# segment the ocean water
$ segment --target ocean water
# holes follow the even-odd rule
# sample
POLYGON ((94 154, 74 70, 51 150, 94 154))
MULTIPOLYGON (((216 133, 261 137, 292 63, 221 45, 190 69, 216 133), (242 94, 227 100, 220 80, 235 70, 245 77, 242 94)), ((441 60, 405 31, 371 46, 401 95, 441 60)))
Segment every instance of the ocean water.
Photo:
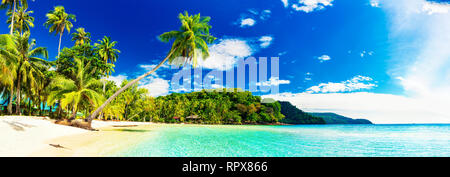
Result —
POLYGON ((135 145, 109 155, 110 156, 167 157, 405 157, 421 157, 450 156, 450 125, 305 125, 283 126, 242 126, 220 125, 158 125, 159 127, 149 132, 152 136, 135 145))

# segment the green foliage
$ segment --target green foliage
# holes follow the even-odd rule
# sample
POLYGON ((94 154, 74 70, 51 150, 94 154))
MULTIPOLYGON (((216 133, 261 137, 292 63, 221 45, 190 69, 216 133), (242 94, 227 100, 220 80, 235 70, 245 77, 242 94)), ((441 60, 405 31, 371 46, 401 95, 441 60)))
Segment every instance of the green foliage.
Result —
POLYGON ((101 82, 99 80, 92 76, 92 71, 90 63, 85 64, 81 59, 75 59, 75 70, 68 76, 70 77, 60 75, 55 77, 50 84, 51 91, 48 100, 48 104, 53 104, 57 99, 61 100, 61 107, 69 111, 71 106, 72 110, 72 118, 75 118, 77 111, 84 106, 85 107, 97 107, 104 101, 104 97, 98 91, 101 86, 101 82))
POLYGON ((372 124, 372 122, 368 120, 364 119, 354 119, 343 116, 333 113, 308 113, 310 114, 317 117, 324 119, 327 124, 372 124))
POLYGON ((212 27, 209 25, 210 17, 201 17, 199 13, 193 16, 189 15, 186 10, 183 15, 181 12, 178 17, 181 23, 180 29, 164 33, 159 36, 159 39, 163 42, 168 42, 173 40, 173 42, 169 58, 169 62, 181 65, 188 62, 193 63, 194 68, 197 63, 197 59, 199 55, 204 59, 208 58, 209 56, 208 44, 212 43, 216 38, 209 34, 209 31, 212 27))
MULTIPOLYGON (((185 93, 186 94, 175 93, 165 96, 161 96, 153 100, 147 101, 147 109, 142 112, 146 114, 146 117, 150 117, 152 121, 163 122, 174 122, 178 121, 185 122, 193 122, 211 124, 262 124, 275 123, 282 119, 283 115, 276 109, 277 103, 269 104, 263 104, 259 102, 261 100, 259 96, 254 96, 249 92, 223 92, 223 90, 204 90, 199 92, 185 93), (198 120, 191 117, 193 117, 199 116, 198 120), (180 118, 176 121, 174 117, 180 118)), ((135 120, 139 120, 137 116, 135 120)))
POLYGON ((288 102, 280 101, 279 104, 280 104, 281 112, 285 117, 281 122, 289 124, 325 124, 325 122, 322 118, 313 116, 309 114, 304 112, 288 102))
POLYGON ((51 11, 50 11, 46 14, 47 20, 44 25, 49 28, 49 33, 62 34, 66 29, 69 33, 73 26, 72 21, 76 21, 76 16, 72 14, 68 14, 65 12, 65 8, 62 6, 57 6, 53 8, 55 9, 51 11))

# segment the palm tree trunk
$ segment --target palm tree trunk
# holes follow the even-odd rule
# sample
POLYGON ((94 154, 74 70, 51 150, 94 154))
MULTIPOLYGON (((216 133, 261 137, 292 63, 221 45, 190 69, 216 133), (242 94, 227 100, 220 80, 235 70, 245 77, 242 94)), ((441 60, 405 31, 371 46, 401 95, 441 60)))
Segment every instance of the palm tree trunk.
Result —
POLYGON ((12 107, 13 97, 13 93, 14 91, 11 87, 10 92, 9 102, 7 106, 8 114, 10 114, 11 116, 12 112, 12 107))
POLYGON ((60 35, 59 42, 58 53, 58 57, 59 59, 61 45, 62 37, 62 36, 64 32, 64 27, 63 27, 61 32, 60 35))
POLYGON ((76 107, 74 106, 72 113, 72 114, 71 118, 76 119, 76 115, 77 111, 76 107))
POLYGON ((62 36, 62 32, 60 35, 59 42, 58 53, 58 57, 59 59, 61 45, 62 36))
POLYGON ((16 101, 17 99, 16 104, 16 114, 21 115, 20 105, 21 99, 20 91, 21 87, 20 80, 21 82, 21 76, 20 72, 18 77, 17 84, 17 88, 16 101))
POLYGON ((164 64, 169 58, 176 49, 172 50, 171 51, 164 60, 160 62, 157 66, 150 71, 141 76, 134 80, 128 83, 128 84, 121 88, 117 91, 110 97, 98 108, 89 116, 88 115, 87 121, 88 119, 89 124, 91 124, 92 120, 97 117, 100 112, 113 100, 121 93, 128 88, 140 80, 151 74, 164 64))
POLYGON ((16 0, 13 0, 13 6, 12 19, 11 24, 10 35, 13 35, 14 23, 15 12, 16 6, 16 0))

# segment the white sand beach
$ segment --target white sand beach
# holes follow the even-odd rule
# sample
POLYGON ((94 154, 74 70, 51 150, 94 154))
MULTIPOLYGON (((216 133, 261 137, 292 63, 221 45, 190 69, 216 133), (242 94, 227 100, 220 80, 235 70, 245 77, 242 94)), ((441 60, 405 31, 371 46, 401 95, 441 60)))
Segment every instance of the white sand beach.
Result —
MULTIPOLYGON (((93 120, 92 127, 101 131, 90 131, 78 128, 67 126, 54 124, 52 119, 44 117, 12 116, 0 116, 0 157, 11 156, 19 157, 28 156, 99 156, 98 152, 106 147, 112 148, 112 144, 117 146, 117 141, 124 141, 120 144, 133 143, 122 140, 130 139, 127 136, 136 136, 136 133, 132 131, 120 131, 120 128, 115 128, 111 126, 124 125, 149 125, 152 123, 138 122, 97 121, 93 120), (58 148, 50 146, 50 144, 62 145, 65 148, 58 148)), ((133 129, 133 127, 129 127, 128 129, 133 129)))

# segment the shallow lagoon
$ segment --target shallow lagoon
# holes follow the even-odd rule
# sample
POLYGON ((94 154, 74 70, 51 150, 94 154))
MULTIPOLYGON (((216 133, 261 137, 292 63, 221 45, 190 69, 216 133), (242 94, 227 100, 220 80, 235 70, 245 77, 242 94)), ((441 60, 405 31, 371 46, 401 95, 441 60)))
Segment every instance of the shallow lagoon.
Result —
POLYGON ((306 157, 365 156, 369 157, 429 156, 450 156, 450 125, 331 125, 304 125, 282 126, 254 126, 244 125, 240 126, 226 125, 165 125, 155 124, 156 128, 150 128, 149 132, 140 132, 153 134, 139 143, 106 156, 184 157, 210 156, 215 157, 306 157))

